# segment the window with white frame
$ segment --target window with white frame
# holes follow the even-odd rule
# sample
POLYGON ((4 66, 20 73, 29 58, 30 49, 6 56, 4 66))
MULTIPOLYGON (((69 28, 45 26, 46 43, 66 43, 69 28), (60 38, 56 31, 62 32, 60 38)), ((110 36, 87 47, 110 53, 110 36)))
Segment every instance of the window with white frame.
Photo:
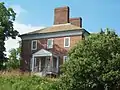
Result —
POLYGON ((64 47, 70 47, 70 37, 65 37, 64 40, 64 47))
POLYGON ((63 62, 66 62, 68 58, 67 56, 63 56, 63 62))
POLYGON ((53 48, 53 39, 48 39, 47 42, 47 48, 53 48))
POLYGON ((37 40, 33 40, 31 44, 31 48, 32 50, 36 50, 37 48, 37 40))

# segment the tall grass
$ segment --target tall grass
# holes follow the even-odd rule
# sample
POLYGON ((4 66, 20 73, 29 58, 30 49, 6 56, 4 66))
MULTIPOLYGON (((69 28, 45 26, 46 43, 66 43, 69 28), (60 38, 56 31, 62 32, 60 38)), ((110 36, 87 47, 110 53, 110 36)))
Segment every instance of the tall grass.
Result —
POLYGON ((26 73, 22 74, 18 72, 11 72, 3 73, 3 71, 1 75, 0 73, 0 90, 59 90, 58 87, 58 81, 60 80, 56 79, 53 79, 45 77, 40 77, 32 75, 29 75, 29 73, 26 73))

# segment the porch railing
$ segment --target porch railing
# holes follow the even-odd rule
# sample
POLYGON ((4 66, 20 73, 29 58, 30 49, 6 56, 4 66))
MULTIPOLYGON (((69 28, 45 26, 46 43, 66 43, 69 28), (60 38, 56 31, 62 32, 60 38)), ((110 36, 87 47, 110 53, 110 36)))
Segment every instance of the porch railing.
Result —
POLYGON ((58 69, 54 67, 48 67, 50 66, 46 67, 45 67, 42 72, 43 77, 44 76, 48 74, 57 74, 58 73, 58 69))
POLYGON ((54 73, 55 74, 55 73, 57 74, 58 73, 58 68, 55 67, 52 67, 52 66, 47 66, 47 67, 38 67, 38 66, 36 66, 34 67, 34 72, 42 72, 42 75, 45 76, 46 74, 51 74, 51 73, 54 73), (42 68, 42 69, 41 68, 42 68), (41 70, 40 70, 41 69, 41 70))

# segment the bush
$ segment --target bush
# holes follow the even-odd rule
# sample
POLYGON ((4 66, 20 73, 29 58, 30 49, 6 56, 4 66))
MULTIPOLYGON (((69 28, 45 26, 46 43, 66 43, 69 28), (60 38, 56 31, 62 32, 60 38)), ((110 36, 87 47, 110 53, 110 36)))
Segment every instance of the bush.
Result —
POLYGON ((99 90, 103 90, 106 88, 110 90, 113 90, 114 87, 118 87, 119 86, 120 78, 120 39, 114 32, 107 30, 106 32, 102 32, 97 34, 90 35, 87 39, 87 40, 80 41, 69 53, 69 60, 63 66, 63 74, 61 78, 62 84, 61 84, 63 89, 61 90, 99 90))

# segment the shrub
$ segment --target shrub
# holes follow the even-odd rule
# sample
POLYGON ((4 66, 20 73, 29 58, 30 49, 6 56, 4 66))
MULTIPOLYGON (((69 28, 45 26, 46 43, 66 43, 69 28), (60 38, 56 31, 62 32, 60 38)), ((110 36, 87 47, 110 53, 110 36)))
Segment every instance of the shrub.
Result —
POLYGON ((61 83, 63 90, 93 90, 95 89, 100 90, 104 90, 105 88, 109 88, 109 90, 113 90, 113 88, 118 86, 120 81, 120 38, 113 32, 108 30, 105 32, 103 32, 91 35, 87 38, 87 40, 80 41, 69 53, 69 60, 63 66, 63 74, 61 78, 62 84, 61 83))

